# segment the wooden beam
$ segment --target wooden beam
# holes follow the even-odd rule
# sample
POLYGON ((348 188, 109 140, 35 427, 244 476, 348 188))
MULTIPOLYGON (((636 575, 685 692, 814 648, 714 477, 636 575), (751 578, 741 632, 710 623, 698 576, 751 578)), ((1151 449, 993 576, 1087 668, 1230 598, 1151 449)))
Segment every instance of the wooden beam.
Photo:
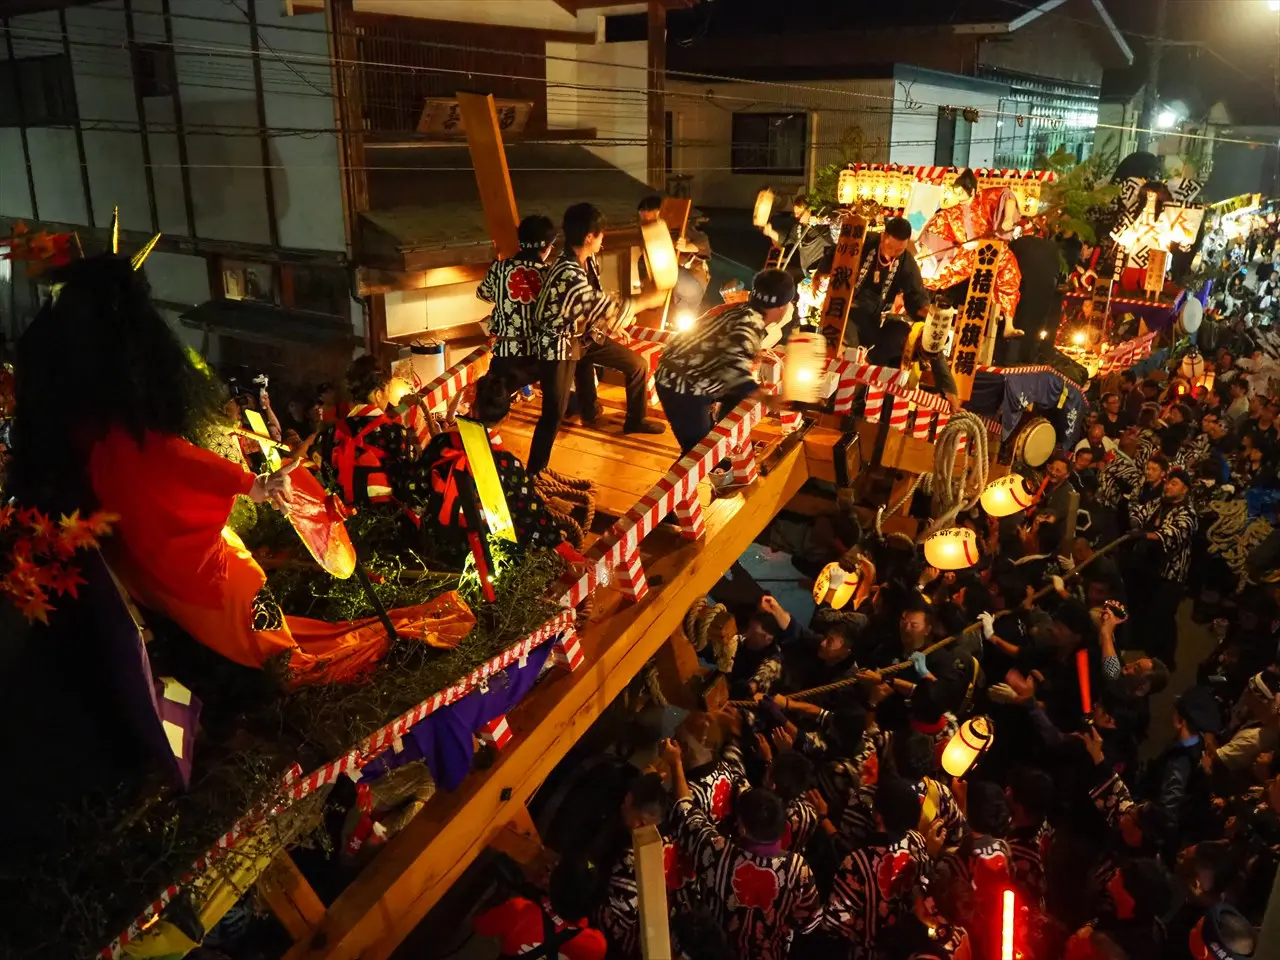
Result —
POLYGON ((632 835, 642 950, 644 960, 672 960, 665 872, 664 840, 656 826, 650 825, 633 830, 632 835))
POLYGON ((325 908, 315 891, 299 870, 287 851, 283 849, 258 880, 258 889, 274 915, 295 942, 310 936, 311 931, 324 919, 325 908))
POLYGON ((692 643, 681 626, 677 628, 659 649, 654 660, 660 687, 665 698, 674 706, 688 710, 698 709, 699 699, 694 689, 694 681, 702 676, 703 671, 692 643))
POLYGON ((576 16, 578 9, 578 4, 577 0, 553 0, 553 2, 567 13, 576 16))
MULTIPOLYGON (((80 118, 78 104, 74 132, 80 170, 83 194, 86 206, 87 223, 91 227, 96 226, 89 172, 83 134, 83 123, 80 118)), ((64 52, 69 64, 74 62, 68 30, 65 8, 59 8, 58 13, 64 52)))
POLYGON ((664 190, 666 180, 665 157, 665 86, 666 64, 666 7, 658 0, 649 0, 648 12, 647 75, 648 96, 647 127, 647 176, 649 185, 658 190, 664 190))
POLYGON ((739 556, 808 478, 805 459, 798 448, 742 494, 716 500, 704 510, 706 538, 690 544, 673 531, 657 530, 642 545, 651 594, 638 605, 609 590, 599 592, 589 623, 578 632, 586 663, 574 672, 553 672, 507 718, 515 738, 488 771, 472 773, 455 793, 438 796, 377 856, 331 906, 311 941, 296 943, 285 955, 285 960, 384 960, 437 902, 512 815, 510 810, 523 805, 578 739, 626 687, 680 623, 689 605, 719 581, 731 558, 739 556))
POLYGON ((518 230, 519 218, 493 96, 459 91, 456 95, 462 115, 486 224, 500 259, 513 256, 519 251, 518 230))

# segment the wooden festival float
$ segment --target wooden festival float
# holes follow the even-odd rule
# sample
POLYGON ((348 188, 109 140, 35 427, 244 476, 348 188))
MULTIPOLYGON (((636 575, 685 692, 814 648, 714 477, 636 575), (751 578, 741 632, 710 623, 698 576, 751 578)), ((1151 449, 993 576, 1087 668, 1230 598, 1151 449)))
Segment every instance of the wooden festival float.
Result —
MULTIPOLYGON (((150 931, 176 922, 174 903, 212 923, 251 888, 256 888, 292 941, 285 960, 372 960, 389 957, 486 848, 500 849, 527 866, 539 861, 543 848, 526 804, 592 723, 651 665, 670 702, 691 705, 710 694, 684 625, 687 616, 780 511, 833 512, 838 497, 869 510, 892 506, 884 527, 916 537, 922 524, 910 514, 912 493, 926 475, 954 484, 953 505, 975 501, 986 481, 1002 475, 1047 441, 1024 407, 1008 407, 1022 379, 1048 379, 1058 409, 1083 407, 1080 387, 1044 363, 998 367, 992 354, 1002 316, 989 292, 1009 246, 986 235, 965 246, 972 259, 968 289, 945 345, 964 401, 973 402, 976 384, 992 379, 1000 399, 984 413, 954 412, 910 363, 890 370, 841 345, 851 285, 865 237, 889 212, 934 216, 956 171, 937 168, 860 168, 842 179, 834 265, 812 308, 829 349, 809 375, 825 383, 821 398, 799 411, 770 416, 762 399, 745 399, 683 458, 670 431, 658 437, 600 433, 571 423, 561 428, 551 457, 553 471, 593 482, 599 520, 585 533, 584 562, 571 568, 550 592, 546 621, 407 709, 380 718, 373 730, 309 771, 294 761, 282 764, 278 788, 241 815, 194 862, 169 864, 172 878, 100 952, 102 957, 142 956, 150 931), (410 814, 345 887, 325 903, 299 869, 289 849, 306 830, 290 821, 318 817, 316 804, 336 789, 357 791, 355 845, 379 843, 371 798, 394 773, 394 757, 427 725, 450 717, 481 716, 473 731, 497 752, 487 769, 471 769, 451 790, 412 797, 410 814), (474 706, 530 669, 539 679, 495 716, 474 706), (732 464, 733 490, 712 497, 709 474, 726 459, 732 464)), ((493 98, 458 93, 485 217, 499 257, 515 253, 518 216, 493 98)), ((426 411, 444 412, 487 368, 487 350, 479 347, 415 391, 426 411)), ((526 458, 540 406, 539 398, 517 404, 490 441, 526 458)), ((629 332, 629 346, 648 358, 651 372, 675 331, 663 308, 643 317, 629 332)), ((1044 177, 1017 171, 978 171, 981 187, 1015 194, 1023 216, 1033 213, 1044 177)), ((789 366, 782 348, 763 351, 757 376, 770 392, 781 390, 789 366)), ((679 235, 689 214, 689 200, 666 200, 661 217, 679 235)), ((654 902, 662 888, 660 875, 640 880, 646 918, 666 915, 654 902)), ((600 384, 601 403, 616 410, 624 405, 621 386, 600 384)), ((797 353, 789 370, 796 377, 804 360, 797 353)), ((662 417, 651 389, 650 416, 662 417)), ((656 852, 638 842, 644 863, 656 852)))

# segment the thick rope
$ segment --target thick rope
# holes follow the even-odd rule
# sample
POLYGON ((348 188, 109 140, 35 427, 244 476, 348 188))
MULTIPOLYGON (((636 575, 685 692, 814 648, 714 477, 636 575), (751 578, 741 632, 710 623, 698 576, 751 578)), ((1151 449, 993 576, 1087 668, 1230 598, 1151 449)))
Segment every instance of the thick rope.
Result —
MULTIPOLYGON (((862 682, 866 677, 860 674, 839 681, 798 692, 786 694, 788 700, 809 700, 862 682)), ((1079 564, 1065 577, 1064 581, 1078 577, 1086 567, 1123 544, 1137 539, 1139 535, 1127 534, 1101 548, 1086 560, 1079 564)), ((980 621, 975 621, 960 632, 945 638, 925 648, 921 652, 926 656, 949 646, 969 631, 980 625, 980 621)), ((896 674, 912 666, 909 659, 870 673, 877 674, 882 678, 896 674)), ((1031 601, 1038 601, 1055 589, 1051 584, 1042 588, 1031 596, 1031 601)), ((755 705, 754 701, 728 701, 729 706, 751 707, 755 705)))
POLYGON ((592 481, 569 477, 547 468, 535 478, 535 488, 546 504, 550 513, 566 527, 575 548, 579 550, 583 548, 586 532, 590 531, 595 515, 595 495, 592 481), (573 515, 574 506, 583 508, 585 515, 584 521, 580 524, 573 515))
POLYGON ((932 513, 935 519, 921 536, 921 540, 942 529, 949 527, 959 513, 975 505, 986 485, 988 464, 988 436, 985 423, 973 413, 962 410, 954 413, 935 441, 932 513), (954 472, 959 452, 959 443, 963 437, 967 442, 966 468, 958 478, 954 472), (973 491, 971 497, 966 491, 973 491))

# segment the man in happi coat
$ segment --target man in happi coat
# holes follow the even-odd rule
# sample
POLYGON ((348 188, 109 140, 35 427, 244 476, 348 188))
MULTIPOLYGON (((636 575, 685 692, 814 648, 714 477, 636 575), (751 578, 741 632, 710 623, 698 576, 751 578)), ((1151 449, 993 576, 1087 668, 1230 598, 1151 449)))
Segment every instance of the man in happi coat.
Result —
POLYGON ((1176 670, 1177 637, 1176 614, 1190 566, 1192 545, 1198 525, 1197 515, 1190 501, 1191 478, 1183 467, 1173 467, 1164 478, 1163 496, 1159 499, 1132 505, 1130 513, 1131 525, 1144 539, 1130 566, 1127 587, 1134 606, 1131 617, 1135 627, 1135 645, 1161 660, 1172 670, 1176 670))
POLYGON ((874 790, 874 832, 847 856, 837 871, 824 911, 822 927, 825 932, 847 944, 849 960, 871 960, 875 948, 887 931, 898 923, 909 908, 915 880, 928 866, 930 857, 927 841, 916 829, 920 819, 921 802, 911 784, 897 777, 883 777, 874 790))
POLYGON ((772 792, 762 788, 750 790, 740 798, 735 839, 728 839, 695 804, 684 774, 680 746, 670 739, 663 744, 662 755, 671 770, 675 803, 672 813, 672 828, 677 845, 692 859, 696 885, 703 891, 705 903, 725 930, 738 956, 762 960, 783 960, 789 953, 794 936, 815 929, 823 917, 820 896, 811 869, 802 856, 784 850, 781 843, 785 820, 782 802, 772 792))

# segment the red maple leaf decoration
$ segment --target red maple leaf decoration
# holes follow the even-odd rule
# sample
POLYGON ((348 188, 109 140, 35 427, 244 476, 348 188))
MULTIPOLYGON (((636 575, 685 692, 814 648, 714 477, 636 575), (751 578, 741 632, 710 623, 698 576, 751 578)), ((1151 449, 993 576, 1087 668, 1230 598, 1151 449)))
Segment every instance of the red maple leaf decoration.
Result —
POLYGON ((60 595, 67 594, 74 598, 78 598, 78 586, 86 584, 85 580, 79 576, 79 572, 75 567, 69 566, 59 567, 55 566, 50 568, 53 572, 48 586, 60 595))
POLYGON ((777 877, 773 870, 759 866, 750 861, 743 861, 734 870, 731 880, 733 892, 740 905, 745 908, 768 909, 773 906, 777 898, 779 886, 777 877))
POLYGON ((712 789, 711 802, 711 817, 718 822, 724 820, 731 811, 733 790, 731 781, 727 777, 721 776, 715 783, 712 789))
POLYGON ((541 276, 536 270, 526 267, 518 267, 512 271, 508 278, 507 284, 508 292, 512 299, 525 304, 533 302, 540 293, 542 280, 541 276))
POLYGON ((880 861, 877 872, 877 883, 881 896, 886 899, 895 898, 905 892, 915 880, 915 863, 910 854, 903 849, 886 854, 880 861))
POLYGON ((0 505, 0 531, 7 529, 11 523, 16 511, 11 504, 0 505))

